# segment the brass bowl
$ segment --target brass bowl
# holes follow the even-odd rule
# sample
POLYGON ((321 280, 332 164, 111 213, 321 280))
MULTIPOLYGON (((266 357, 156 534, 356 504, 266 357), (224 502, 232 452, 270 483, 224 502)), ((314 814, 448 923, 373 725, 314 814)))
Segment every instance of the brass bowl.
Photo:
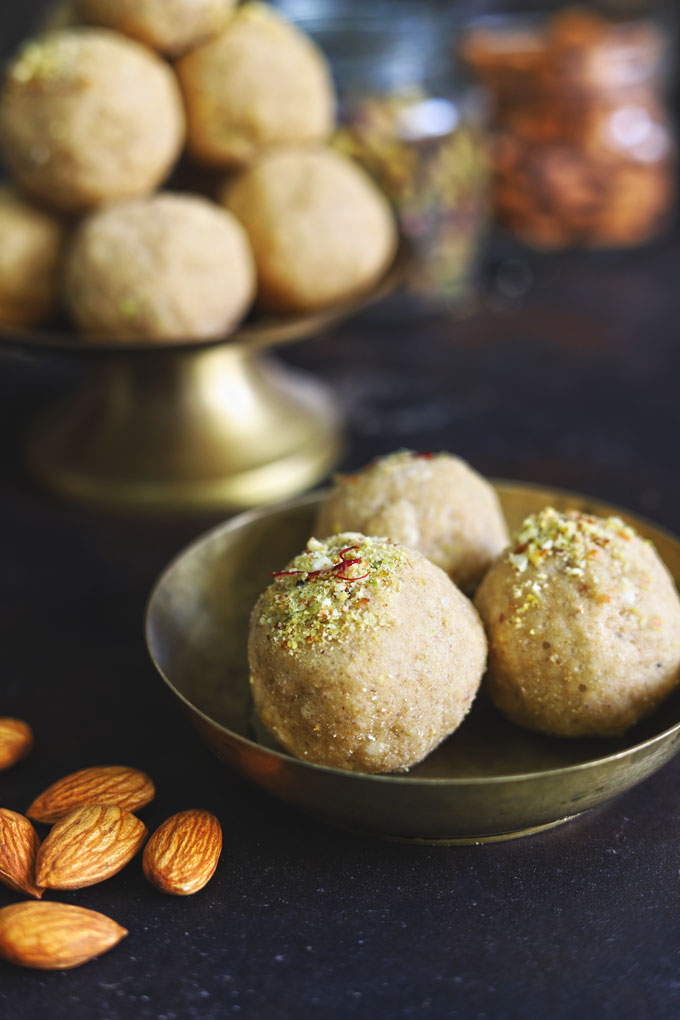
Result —
POLYGON ((255 314, 229 336, 204 340, 181 340, 158 342, 85 338, 67 329, 32 329, 0 324, 0 342, 26 353, 79 359, 87 371, 81 384, 31 426, 25 454, 28 470, 43 485, 68 498, 100 505, 138 509, 235 511, 288 498, 318 483, 337 463, 342 445, 340 415, 329 389, 319 381, 278 361, 271 351, 282 344, 311 338, 390 293, 405 278, 411 259, 409 245, 402 241, 391 266, 372 290, 318 312, 274 317, 255 314))
MULTIPOLYGON (((166 569, 151 592, 146 619, 147 646, 156 667, 209 746, 228 765, 280 799, 335 824, 391 838, 432 842, 483 842, 531 833, 560 823, 629 789, 665 764, 680 749, 680 692, 670 698, 654 716, 617 739, 559 739, 524 731, 505 720, 480 696, 462 726, 426 759, 406 774, 376 776, 327 768, 296 759, 278 747, 253 724, 246 653, 248 617, 256 598, 269 582, 269 572, 287 562, 307 542, 320 495, 314 493, 274 508, 248 512, 210 531, 182 552, 166 569)), ((499 482, 496 486, 511 530, 529 513, 550 505, 563 509, 572 507, 600 515, 620 514, 653 543, 675 579, 680 581, 680 541, 657 527, 622 510, 578 495, 522 484, 499 482)))

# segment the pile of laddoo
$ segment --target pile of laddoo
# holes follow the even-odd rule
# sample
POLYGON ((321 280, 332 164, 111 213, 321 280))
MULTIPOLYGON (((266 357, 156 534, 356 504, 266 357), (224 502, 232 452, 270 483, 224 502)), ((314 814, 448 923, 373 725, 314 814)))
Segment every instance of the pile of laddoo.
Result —
POLYGON ((380 458, 353 474, 341 475, 322 499, 307 547, 273 575, 251 613, 248 650, 253 701, 261 722, 287 751, 311 763, 370 773, 405 771, 421 760, 461 725, 480 689, 510 721, 525 728, 560 737, 617 737, 655 710, 677 685, 680 677, 680 599, 672 578, 653 546, 618 516, 600 517, 574 509, 559 511, 550 506, 528 516, 515 534, 509 536, 495 487, 462 460, 446 452, 419 454, 406 449, 380 458))
POLYGON ((0 151, 11 182, 0 191, 0 321, 30 325, 47 324, 62 308, 87 338, 166 340, 216 338, 232 332, 255 303, 267 313, 301 314, 348 300, 370 289, 386 270, 395 254, 397 236, 390 204, 359 165, 326 146, 335 124, 336 101, 331 75, 323 54, 307 36, 264 3, 227 0, 76 0, 69 23, 27 41, 7 68, 0 98, 0 151))

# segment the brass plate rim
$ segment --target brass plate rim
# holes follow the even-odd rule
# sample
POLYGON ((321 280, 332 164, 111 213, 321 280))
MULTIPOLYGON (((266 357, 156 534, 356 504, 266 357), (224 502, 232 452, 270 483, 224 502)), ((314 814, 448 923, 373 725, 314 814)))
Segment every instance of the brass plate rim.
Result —
MULTIPOLYGON (((268 506, 253 508, 226 520, 199 535, 176 553, 168 562, 156 579, 149 593, 144 610, 144 635, 147 652, 158 674, 174 696, 192 713, 227 737, 256 751, 313 772, 340 777, 345 781, 372 782, 394 786, 416 786, 457 788, 539 782, 592 769, 626 759, 666 741, 680 730, 680 720, 665 729, 626 748, 574 764, 525 772, 459 777, 442 777, 414 776, 409 773, 377 774, 345 770, 308 761, 270 747, 230 729, 195 704, 172 683, 155 656, 150 640, 151 616, 156 595, 166 578, 183 558, 202 545, 212 541, 220 534, 236 530, 271 514, 316 504, 328 489, 317 489, 301 496, 268 506)), ((680 537, 645 517, 608 501, 587 494, 534 482, 512 479, 490 478, 490 482, 497 488, 547 490, 555 496, 594 503, 602 510, 615 514, 632 517, 680 546, 680 537)), ((491 838, 506 839, 523 834, 512 832, 491 834, 491 838)), ((469 842, 489 841, 489 837, 462 837, 469 842)), ((554 821, 532 829, 549 828, 560 823, 560 819, 554 821)), ((565 822, 583 812, 561 818, 565 822)), ((432 843, 431 839, 423 837, 423 842, 432 843)), ((410 836, 403 840, 414 841, 410 836)))

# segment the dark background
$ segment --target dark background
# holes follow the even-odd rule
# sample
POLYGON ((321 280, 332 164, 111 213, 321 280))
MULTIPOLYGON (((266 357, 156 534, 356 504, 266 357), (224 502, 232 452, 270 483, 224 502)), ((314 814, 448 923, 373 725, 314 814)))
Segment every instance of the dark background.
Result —
MULTIPOLYGON (((676 760, 635 790, 557 829, 513 842, 464 847, 405 846, 335 830, 281 806, 226 772, 201 744, 172 705, 145 654, 142 612, 151 582, 169 557, 216 518, 127 517, 66 505, 31 485, 23 475, 21 453, 25 424, 70 384, 79 365, 20 355, 7 347, 0 362, 0 468, 1 714, 26 718, 34 727, 37 745, 28 759, 0 776, 0 804, 20 811, 50 781, 87 763, 118 762, 140 766, 156 779, 159 797, 143 814, 150 828, 182 807, 204 806, 220 816, 226 838, 223 858, 212 884, 192 899, 165 897, 146 884, 138 861, 103 885, 58 898, 102 910, 129 928, 130 936, 110 954, 73 972, 28 972, 0 963, 0 1016, 5 1020, 42 1016, 63 1020, 178 1020, 235 1016, 256 1020, 425 1017, 490 1018, 676 1018, 680 1012, 680 765, 676 760)), ((453 450, 486 474, 563 486, 617 502, 680 533, 679 376, 680 244, 673 233, 647 251, 622 255, 534 260, 530 292, 514 300, 500 295, 493 259, 486 275, 492 284, 478 313, 463 320, 435 316, 407 321, 376 314, 349 322, 330 335, 287 349, 281 357, 327 381, 345 413, 348 432, 344 468, 400 446, 453 450)), ((39 3, 0 7, 0 48, 7 55, 27 30, 39 3)), ((0 886, 0 905, 17 900, 0 886)))

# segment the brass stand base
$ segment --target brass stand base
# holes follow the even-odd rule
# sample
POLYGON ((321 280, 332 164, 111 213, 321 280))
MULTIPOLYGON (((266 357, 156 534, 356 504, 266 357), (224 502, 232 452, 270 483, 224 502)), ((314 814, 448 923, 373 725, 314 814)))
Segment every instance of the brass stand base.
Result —
POLYGON ((29 438, 28 469, 43 484, 67 497, 111 506, 139 508, 235 510, 284 499, 316 483, 335 465, 340 453, 339 420, 331 399, 323 386, 284 367, 265 355, 235 345, 193 350, 136 352, 134 356, 101 355, 81 390, 42 420, 29 438))

